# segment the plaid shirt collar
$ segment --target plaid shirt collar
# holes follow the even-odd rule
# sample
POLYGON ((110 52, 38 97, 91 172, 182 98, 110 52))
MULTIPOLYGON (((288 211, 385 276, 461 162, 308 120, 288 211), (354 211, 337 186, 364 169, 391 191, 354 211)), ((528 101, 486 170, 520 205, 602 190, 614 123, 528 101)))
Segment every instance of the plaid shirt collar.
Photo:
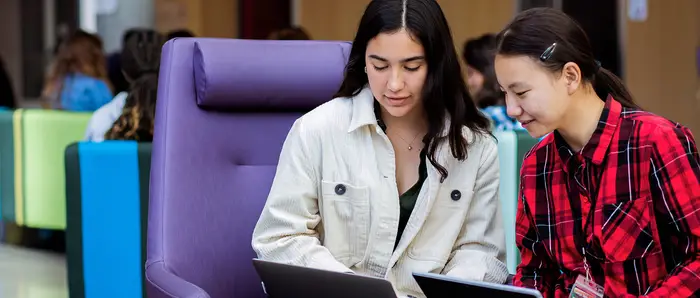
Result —
MULTIPOLYGON (((608 96, 598 124, 590 139, 580 152, 580 157, 590 161, 599 166, 603 163, 608 152, 614 134, 617 129, 622 113, 622 105, 611 96, 608 96)), ((554 130, 554 142, 558 151, 558 155, 562 163, 566 165, 573 156, 577 155, 566 142, 559 132, 554 130)), ((566 166, 562 170, 569 171, 566 166)))

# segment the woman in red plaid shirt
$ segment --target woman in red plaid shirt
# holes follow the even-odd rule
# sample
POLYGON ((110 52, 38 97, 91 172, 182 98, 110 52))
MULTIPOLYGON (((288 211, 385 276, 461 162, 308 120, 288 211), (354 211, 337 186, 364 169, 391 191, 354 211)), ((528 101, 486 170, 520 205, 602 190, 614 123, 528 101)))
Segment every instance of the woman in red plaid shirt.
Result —
POLYGON ((558 10, 538 8, 522 12, 500 34, 495 65, 498 81, 506 96, 508 114, 520 121, 533 137, 540 137, 552 132, 526 155, 521 170, 521 186, 516 228, 516 241, 523 258, 514 280, 515 285, 538 289, 546 297, 626 297, 683 297, 700 296, 700 166, 695 141, 690 131, 684 126, 640 109, 620 79, 604 68, 595 60, 587 36, 574 20, 558 10))

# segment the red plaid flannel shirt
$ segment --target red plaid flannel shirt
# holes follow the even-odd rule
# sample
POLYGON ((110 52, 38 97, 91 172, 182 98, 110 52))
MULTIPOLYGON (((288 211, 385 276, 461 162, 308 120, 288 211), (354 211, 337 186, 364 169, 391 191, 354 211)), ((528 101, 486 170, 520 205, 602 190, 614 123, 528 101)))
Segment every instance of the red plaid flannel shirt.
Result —
POLYGON ((514 285, 538 289, 546 297, 567 297, 578 275, 584 273, 584 250, 592 279, 605 288, 605 297, 645 296, 652 297, 681 297, 700 296, 700 160, 693 137, 687 128, 647 112, 623 108, 620 103, 609 97, 598 125, 590 140, 580 152, 574 153, 557 132, 550 134, 526 155, 521 170, 521 186, 516 225, 516 242, 521 253, 522 263, 518 266, 514 285))

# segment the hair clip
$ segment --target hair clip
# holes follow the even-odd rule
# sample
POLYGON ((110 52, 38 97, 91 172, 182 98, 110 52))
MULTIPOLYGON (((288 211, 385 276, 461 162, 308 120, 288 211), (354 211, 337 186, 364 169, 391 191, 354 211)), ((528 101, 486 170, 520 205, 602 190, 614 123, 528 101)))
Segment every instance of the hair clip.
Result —
POLYGON ((602 66, 600 61, 598 60, 594 60, 595 62, 595 67, 596 65, 595 72, 598 72, 602 66))
POLYGON ((539 59, 543 62, 549 59, 552 55, 556 47, 557 43, 555 42, 546 49, 545 49, 543 53, 541 54, 539 59))

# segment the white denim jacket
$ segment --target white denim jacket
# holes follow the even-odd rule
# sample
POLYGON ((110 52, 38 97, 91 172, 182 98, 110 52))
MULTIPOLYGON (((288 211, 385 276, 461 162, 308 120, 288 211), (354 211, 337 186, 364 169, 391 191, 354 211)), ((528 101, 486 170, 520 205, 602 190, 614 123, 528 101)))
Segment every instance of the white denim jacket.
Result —
POLYGON ((252 246, 260 259, 297 265, 385 278, 391 281, 398 295, 424 297, 413 277, 412 272, 433 272, 466 279, 498 283, 503 283, 509 274, 505 265, 505 239, 499 205, 499 167, 496 142, 491 136, 477 136, 465 128, 465 135, 470 143, 467 160, 459 161, 452 156, 446 143, 438 149, 437 161, 448 170, 448 177, 440 184, 440 173, 427 161, 428 175, 398 245, 394 251, 400 213, 399 198, 395 176, 395 158, 391 143, 377 123, 374 111, 374 98, 367 88, 353 98, 337 98, 309 112, 294 123, 283 146, 271 191, 253 234, 252 246))

